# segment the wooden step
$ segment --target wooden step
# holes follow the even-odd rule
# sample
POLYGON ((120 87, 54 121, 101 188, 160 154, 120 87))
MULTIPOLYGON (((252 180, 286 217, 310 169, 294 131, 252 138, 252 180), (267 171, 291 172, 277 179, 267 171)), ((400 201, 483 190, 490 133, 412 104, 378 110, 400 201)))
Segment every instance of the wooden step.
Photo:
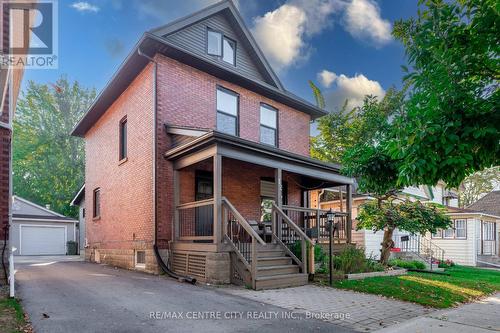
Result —
POLYGON ((258 264, 257 262, 258 267, 269 266, 289 265, 292 264, 292 258, 287 256, 283 256, 281 257, 262 257, 258 258, 258 264))
POLYGON ((280 249, 276 249, 272 250, 261 250, 257 252, 258 259, 259 258, 265 258, 278 257, 282 257, 286 256, 286 252, 284 250, 280 249))
POLYGON ((296 265, 279 265, 277 266, 261 266, 257 267, 257 275, 260 276, 271 276, 289 274, 295 273, 299 273, 299 267, 296 265))
POLYGON ((295 274, 287 274, 268 276, 260 276, 255 279, 256 285, 256 290, 279 288, 294 287, 299 286, 306 285, 308 281, 308 274, 297 273, 295 274))

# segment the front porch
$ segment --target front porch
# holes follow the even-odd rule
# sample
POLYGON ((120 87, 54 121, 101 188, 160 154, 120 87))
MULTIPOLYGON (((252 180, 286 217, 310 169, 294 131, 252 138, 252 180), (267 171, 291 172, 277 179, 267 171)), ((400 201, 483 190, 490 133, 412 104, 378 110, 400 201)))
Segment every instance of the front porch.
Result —
POLYGON ((172 251, 172 268, 180 274, 193 275, 208 282, 245 284, 257 289, 306 284, 309 273, 314 275, 314 251, 309 250, 314 244, 328 241, 327 211, 310 207, 310 191, 339 186, 347 186, 346 213, 336 212, 334 217, 335 229, 334 237, 337 244, 351 244, 351 199, 352 179, 339 175, 337 166, 322 163, 311 159, 216 132, 210 132, 197 139, 168 151, 166 157, 174 163, 174 200, 175 206, 172 251))

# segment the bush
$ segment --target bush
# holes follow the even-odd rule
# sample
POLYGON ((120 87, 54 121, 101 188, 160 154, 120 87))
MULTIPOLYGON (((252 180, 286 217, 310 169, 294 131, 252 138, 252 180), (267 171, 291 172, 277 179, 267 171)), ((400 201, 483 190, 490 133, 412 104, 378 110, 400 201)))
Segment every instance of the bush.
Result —
POLYGON ((438 267, 441 268, 448 268, 452 267, 456 265, 452 260, 448 259, 445 261, 439 261, 438 263, 438 267))
MULTIPOLYGON (((314 259, 316 263, 322 263, 325 261, 325 257, 327 257, 324 252, 321 246, 317 244, 314 247, 314 259)), ((302 250, 301 243, 302 242, 298 241, 292 245, 290 249, 295 256, 300 260, 302 257, 302 250)), ((309 254, 309 247, 307 247, 307 254, 309 254)))
POLYGON ((365 252, 363 248, 357 248, 352 246, 348 246, 343 249, 340 254, 334 257, 333 262, 333 266, 335 270, 341 271, 345 274, 359 273, 379 271, 383 271, 385 267, 371 258, 367 259, 365 256, 365 252))
POLYGON ((427 267, 426 266, 423 262, 415 260, 410 261, 406 260, 398 259, 393 259, 389 261, 389 266, 396 266, 401 268, 410 269, 424 269, 427 267))

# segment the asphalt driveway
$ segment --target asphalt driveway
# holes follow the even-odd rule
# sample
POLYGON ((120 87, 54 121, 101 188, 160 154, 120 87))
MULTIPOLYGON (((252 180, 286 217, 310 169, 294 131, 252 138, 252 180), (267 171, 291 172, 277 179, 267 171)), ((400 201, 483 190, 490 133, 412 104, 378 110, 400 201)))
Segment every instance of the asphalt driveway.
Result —
POLYGON ((33 263, 22 263, 18 265, 17 281, 18 287, 17 291, 25 310, 30 316, 35 332, 39 333, 48 332, 52 333, 63 332, 107 332, 245 332, 254 331, 265 332, 353 332, 346 328, 315 319, 308 319, 304 313, 298 313, 278 307, 227 294, 216 289, 203 286, 193 286, 164 277, 117 269, 107 266, 83 262, 49 260, 33 263))

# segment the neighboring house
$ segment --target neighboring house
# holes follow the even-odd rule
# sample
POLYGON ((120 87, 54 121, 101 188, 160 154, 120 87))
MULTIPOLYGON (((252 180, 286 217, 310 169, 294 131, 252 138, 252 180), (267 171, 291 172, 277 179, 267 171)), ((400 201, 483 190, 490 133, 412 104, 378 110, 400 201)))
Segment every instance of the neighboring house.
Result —
MULTIPOLYGON (((306 267, 305 258, 296 258, 289 249, 297 244, 309 245, 310 240, 303 231, 314 238, 318 229, 325 233, 325 215, 318 219, 318 228, 306 216, 309 211, 309 190, 342 185, 351 190, 353 179, 339 175, 339 166, 320 162, 309 157, 309 130, 311 120, 323 115, 324 111, 285 90, 263 55, 232 1, 223 1, 165 26, 146 32, 71 134, 85 138, 86 159, 85 202, 86 216, 87 260, 155 272, 164 260, 177 274, 193 276, 204 281, 222 283, 243 283, 259 288, 305 284, 314 267, 306 267)), ((344 226, 344 242, 350 240, 349 214, 341 214, 336 217, 344 226)))
MULTIPOLYGON (((18 96, 24 71, 23 67, 12 68, 7 66, 2 65, 2 59, 4 55, 9 55, 11 43, 9 38, 18 39, 22 39, 24 28, 23 24, 24 20, 21 16, 16 17, 10 16, 10 12, 4 1, 0 7, 0 28, 1 32, 0 39, 0 257, 7 268, 8 267, 9 245, 8 247, 9 232, 9 228, 11 221, 11 211, 10 213, 12 190, 12 172, 11 167, 12 156, 11 151, 12 145, 12 123, 15 111, 18 96), (3 252, 4 258, 1 258, 3 252), (5 247, 6 251, 2 251, 5 247)), ((0 280, 4 277, 4 270, 0 268, 0 280)))
MULTIPOLYGON (((500 195, 500 191, 491 193, 466 209, 458 209, 458 197, 456 191, 448 189, 442 181, 432 187, 426 186, 410 187, 406 188, 398 195, 401 198, 444 205, 452 221, 452 226, 446 230, 441 230, 435 235, 426 234, 424 238, 417 235, 412 236, 405 232, 396 230, 393 235, 396 249, 411 252, 418 252, 425 259, 431 252, 438 260, 442 253, 445 259, 450 259, 459 264, 473 266, 480 264, 484 261, 496 263, 498 254, 498 234, 500 219, 500 195), (410 236, 407 241, 401 239, 408 239, 404 236, 410 236)), ((359 246, 365 248, 366 257, 379 258, 381 245, 383 238, 383 230, 375 233, 371 230, 352 230, 352 242, 359 246)), ((354 220, 357 216, 360 205, 375 198, 365 195, 353 194, 352 215, 354 220)), ((320 207, 325 210, 329 209, 342 210, 339 199, 321 202, 320 207)), ((353 229, 356 225, 356 221, 353 221, 353 229)))
MULTIPOLYGON (((458 207, 458 196, 454 190, 447 189, 444 182, 440 182, 435 186, 416 186, 408 187, 402 190, 398 197, 402 199, 417 200, 424 202, 430 202, 448 206, 458 207)), ((379 258, 381 245, 383 238, 383 231, 379 231, 375 233, 371 230, 352 230, 352 242, 364 248, 367 257, 379 258)), ((324 201, 324 198, 320 203, 320 208, 324 210, 332 209, 337 211, 341 211, 345 209, 345 196, 342 201, 338 199, 339 197, 338 191, 334 191, 333 200, 324 201)), ((361 205, 369 200, 375 200, 374 198, 363 194, 354 194, 352 200, 352 216, 354 220, 357 216, 358 212, 361 205)), ((397 230, 394 233, 393 238, 395 241, 408 234, 397 230)), ((317 195, 314 195, 313 207, 317 207, 317 195)), ((356 221, 353 221, 353 228, 356 229, 356 221)), ((326 195, 323 194, 322 198, 326 195)))
POLYGON ((79 245, 79 254, 84 256, 85 252, 85 247, 87 243, 85 235, 85 185, 83 185, 75 196, 72 200, 70 204, 72 206, 79 206, 79 216, 78 220, 79 222, 77 226, 77 238, 79 245))
POLYGON ((17 255, 65 255, 67 252, 67 241, 76 241, 76 233, 78 221, 55 212, 51 210, 47 207, 43 207, 17 196, 13 196, 12 205, 13 216, 10 231, 10 244, 19 250, 14 253, 17 255))

